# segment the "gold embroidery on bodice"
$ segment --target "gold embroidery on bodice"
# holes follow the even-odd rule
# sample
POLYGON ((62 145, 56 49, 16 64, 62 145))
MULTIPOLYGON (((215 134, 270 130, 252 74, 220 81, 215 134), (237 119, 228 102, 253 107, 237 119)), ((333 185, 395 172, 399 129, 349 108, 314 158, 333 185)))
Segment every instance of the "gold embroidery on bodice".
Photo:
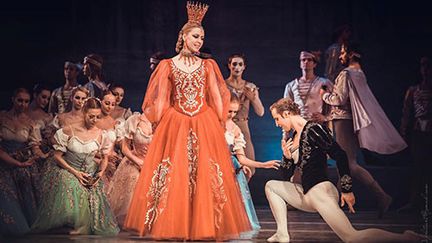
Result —
POLYGON ((181 109, 182 112, 190 116, 194 116, 196 114, 200 111, 204 104, 205 75, 204 67, 203 63, 195 70, 190 73, 185 72, 175 66, 174 62, 171 62, 173 73, 174 80, 175 94, 174 98, 176 103, 175 107, 176 106, 181 109))

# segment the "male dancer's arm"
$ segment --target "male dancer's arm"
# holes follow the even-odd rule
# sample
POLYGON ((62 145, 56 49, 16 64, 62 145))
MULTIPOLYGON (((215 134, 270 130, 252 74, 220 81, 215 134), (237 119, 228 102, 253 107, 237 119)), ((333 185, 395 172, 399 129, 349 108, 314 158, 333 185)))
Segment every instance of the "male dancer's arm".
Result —
POLYGON ((349 97, 349 92, 348 83, 349 75, 347 71, 341 71, 341 72, 338 76, 335 81, 335 84, 332 92, 324 91, 320 91, 323 93, 322 96, 323 101, 328 104, 333 106, 337 106, 344 105, 347 101, 349 97))
MULTIPOLYGON (((325 102, 323 100, 322 105, 322 107, 321 114, 325 117, 325 121, 328 121, 330 118, 330 114, 331 106, 325 102)), ((325 79, 321 88, 322 89, 327 92, 332 93, 333 91, 334 86, 332 82, 328 79, 325 79)))
POLYGON ((350 212, 355 213, 355 211, 353 207, 355 203, 355 198, 352 192, 352 180, 349 167, 348 160, 347 156, 344 150, 343 151, 333 138, 330 132, 326 126, 317 125, 313 127, 313 131, 311 137, 315 144, 331 157, 332 159, 336 160, 337 165, 340 178, 341 188, 341 204, 342 208, 347 203, 350 212))

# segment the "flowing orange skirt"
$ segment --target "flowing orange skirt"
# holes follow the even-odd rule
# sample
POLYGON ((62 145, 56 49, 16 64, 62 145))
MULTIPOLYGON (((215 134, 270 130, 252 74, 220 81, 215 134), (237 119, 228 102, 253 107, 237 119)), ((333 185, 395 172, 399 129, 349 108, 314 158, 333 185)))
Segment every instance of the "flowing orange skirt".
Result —
POLYGON ((238 238, 240 233, 250 230, 250 225, 242 201, 234 170, 222 128, 214 111, 210 108, 195 116, 191 117, 179 112, 173 108, 169 108, 157 128, 147 154, 135 189, 134 195, 125 222, 124 227, 138 232, 142 236, 146 236, 155 239, 208 240, 216 239, 221 240, 238 238))

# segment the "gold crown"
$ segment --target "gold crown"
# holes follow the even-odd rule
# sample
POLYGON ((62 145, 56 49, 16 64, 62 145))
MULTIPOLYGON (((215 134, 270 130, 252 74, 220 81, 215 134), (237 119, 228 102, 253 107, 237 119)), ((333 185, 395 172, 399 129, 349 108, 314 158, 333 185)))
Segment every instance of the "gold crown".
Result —
POLYGON ((188 1, 187 4, 186 8, 187 8, 188 19, 188 23, 196 23, 201 25, 202 20, 204 17, 209 7, 207 4, 205 4, 197 2, 188 1))

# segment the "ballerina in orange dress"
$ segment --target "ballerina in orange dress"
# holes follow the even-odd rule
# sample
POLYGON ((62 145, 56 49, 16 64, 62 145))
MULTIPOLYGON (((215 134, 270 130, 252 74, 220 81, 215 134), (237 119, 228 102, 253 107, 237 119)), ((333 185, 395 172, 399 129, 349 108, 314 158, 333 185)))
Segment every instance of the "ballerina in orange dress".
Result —
POLYGON ((238 238, 240 233, 251 230, 242 201, 227 145, 225 141, 223 124, 227 117, 230 95, 218 66, 214 60, 200 58, 196 56, 203 44, 204 32, 201 21, 209 6, 187 2, 188 20, 180 32, 176 48, 179 55, 160 62, 150 79, 142 108, 149 120, 157 125, 156 129, 141 171, 124 225, 125 229, 137 231, 139 235, 157 239, 196 240, 222 240, 238 238))

